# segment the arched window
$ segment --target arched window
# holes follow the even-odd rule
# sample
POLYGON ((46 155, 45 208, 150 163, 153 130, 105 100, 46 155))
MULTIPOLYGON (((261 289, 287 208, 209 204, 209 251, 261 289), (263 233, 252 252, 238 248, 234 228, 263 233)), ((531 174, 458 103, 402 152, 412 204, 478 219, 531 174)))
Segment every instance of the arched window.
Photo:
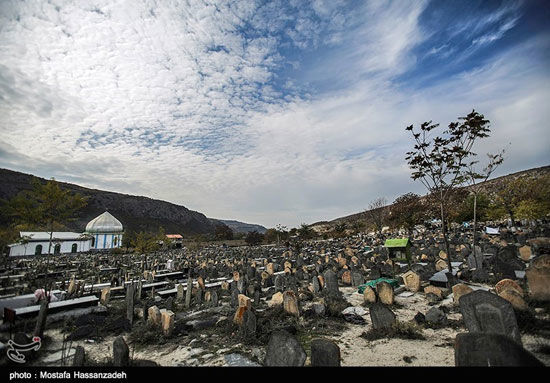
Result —
POLYGON ((72 246, 71 251, 72 253, 76 253, 77 251, 77 245, 75 242, 72 246))
POLYGON ((60 254, 60 250, 61 246, 60 244, 56 244, 54 248, 54 254, 60 254))
POLYGON ((91 240, 91 247, 93 248, 95 244, 95 237, 92 237, 91 240))
POLYGON ((113 244, 115 248, 116 247, 118 242, 118 237, 115 236, 113 240, 113 244))
POLYGON ((41 255, 42 253, 42 247, 43 249, 42 244, 41 246, 40 244, 36 246, 35 251, 35 255, 41 255))

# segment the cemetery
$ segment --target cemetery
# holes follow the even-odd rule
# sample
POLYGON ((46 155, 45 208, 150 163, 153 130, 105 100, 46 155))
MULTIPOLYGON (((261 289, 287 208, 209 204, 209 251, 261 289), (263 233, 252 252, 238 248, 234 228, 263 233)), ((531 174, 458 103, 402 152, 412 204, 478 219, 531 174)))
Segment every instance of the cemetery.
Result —
POLYGON ((339 238, 302 241, 299 245, 224 246, 212 244, 194 250, 187 247, 162 249, 149 253, 112 254, 107 252, 90 252, 45 256, 11 257, 2 266, 0 308, 3 322, 0 326, 2 365, 14 365, 6 356, 9 339, 22 345, 31 342, 33 336, 41 336, 41 349, 25 351, 27 364, 37 366, 486 366, 548 366, 550 362, 550 224, 540 221, 533 225, 501 228, 498 235, 479 234, 475 253, 471 247, 472 232, 460 226, 449 233, 450 254, 446 254, 442 236, 437 229, 414 230, 408 241, 394 241, 402 237, 398 231, 352 235, 339 238), (395 256, 394 249, 405 251, 411 262, 395 256), (449 273, 447 260, 454 269, 449 273))

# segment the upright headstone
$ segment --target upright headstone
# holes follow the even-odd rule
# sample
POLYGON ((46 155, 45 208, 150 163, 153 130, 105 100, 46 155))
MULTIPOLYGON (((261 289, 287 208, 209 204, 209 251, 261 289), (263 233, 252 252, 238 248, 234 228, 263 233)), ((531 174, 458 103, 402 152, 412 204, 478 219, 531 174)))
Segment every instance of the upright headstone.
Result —
POLYGON ((324 278, 325 285, 324 290, 330 295, 332 295, 339 294, 338 281, 338 280, 337 276, 335 272, 329 269, 323 274, 324 278))
POLYGON ((550 301, 550 255, 541 255, 532 260, 526 272, 527 281, 529 289, 529 295, 533 300, 540 301, 550 301))
POLYGON ((193 287, 192 278, 189 276, 187 280, 186 290, 185 303, 185 307, 188 308, 191 306, 192 288, 193 287))
POLYGON ((265 359, 265 365, 269 367, 276 366, 284 366, 299 367, 303 366, 306 360, 306 354, 303 348, 294 336, 285 331, 274 331, 271 336, 267 347, 265 359))
POLYGON ((391 327, 396 321, 396 317, 392 310, 383 304, 379 303, 374 303, 370 308, 370 315, 371 319, 374 329, 378 329, 391 327))
POLYGON ((484 290, 477 290, 462 296, 459 301, 460 309, 466 326, 470 332, 475 332, 499 334, 504 335, 509 337, 521 345, 522 344, 521 337, 512 305, 506 300, 496 295, 484 290))
POLYGON ((455 344, 455 366, 462 367, 478 366, 482 367, 544 367, 544 364, 518 344, 506 336, 498 334, 474 333, 462 333, 456 335, 455 344))
POLYGON ((126 317, 131 326, 132 324, 133 326, 134 308, 134 298, 135 288, 133 283, 131 283, 130 285, 129 283, 126 293, 126 317))
POLYGON ((388 283, 384 281, 382 281, 376 284, 376 291, 380 302, 386 305, 392 305, 394 301, 394 292, 392 286, 388 283))
POLYGON ((122 367, 129 366, 129 349, 123 337, 119 336, 114 340, 113 345, 113 365, 117 367, 122 367))
POLYGON ((48 310, 48 300, 45 296, 45 298, 41 300, 39 313, 37 319, 33 335, 38 337, 43 338, 43 335, 45 328, 47 318, 48 310))
POLYGON ((340 349, 336 343, 332 341, 325 339, 314 339, 311 343, 311 366, 318 367, 337 367, 341 366, 340 349))
POLYGON ((79 346, 76 347, 75 352, 73 359, 73 363, 72 366, 75 367, 80 367, 84 366, 85 360, 85 351, 83 347, 79 345, 79 346))

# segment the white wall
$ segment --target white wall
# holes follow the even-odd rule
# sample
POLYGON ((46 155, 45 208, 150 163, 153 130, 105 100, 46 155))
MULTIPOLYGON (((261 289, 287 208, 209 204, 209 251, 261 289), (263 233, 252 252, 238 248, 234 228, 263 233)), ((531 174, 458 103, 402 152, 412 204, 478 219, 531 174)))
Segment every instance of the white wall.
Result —
POLYGON ((112 234, 106 233, 108 234, 99 233, 95 234, 91 234, 94 238, 94 246, 92 246, 92 249, 106 249, 117 248, 121 247, 122 237, 121 233, 112 234))
MULTIPOLYGON (((9 256, 30 256, 35 255, 35 250, 38 245, 42 245, 42 255, 48 254, 49 241, 35 241, 25 244, 18 244, 10 247, 9 256)), ((72 253, 72 248, 73 244, 77 243, 77 252, 84 252, 90 250, 91 240, 71 240, 69 241, 61 241, 60 253, 66 254, 68 253, 72 253)), ((52 242, 51 250, 51 254, 54 254, 55 243, 52 242)))

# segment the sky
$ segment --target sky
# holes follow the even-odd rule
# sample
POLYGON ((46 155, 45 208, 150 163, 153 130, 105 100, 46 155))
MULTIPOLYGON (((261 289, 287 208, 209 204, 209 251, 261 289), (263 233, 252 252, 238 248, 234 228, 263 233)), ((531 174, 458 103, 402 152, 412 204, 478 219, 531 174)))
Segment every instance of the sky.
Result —
POLYGON ((218 219, 231 219, 273 227, 280 223, 290 228, 364 211, 375 198, 384 197, 389 203, 406 192, 427 193, 420 183, 413 181, 404 155, 414 145, 406 126, 432 120, 444 127, 475 109, 491 122, 491 135, 473 146, 482 163, 486 154, 505 149, 505 159, 495 176, 550 164, 550 22, 550 2, 542 0, 516 1, 369 1, 365 0, 211 1, 188 0, 34 1, 0 1, 0 167, 88 187, 170 201, 218 219))

